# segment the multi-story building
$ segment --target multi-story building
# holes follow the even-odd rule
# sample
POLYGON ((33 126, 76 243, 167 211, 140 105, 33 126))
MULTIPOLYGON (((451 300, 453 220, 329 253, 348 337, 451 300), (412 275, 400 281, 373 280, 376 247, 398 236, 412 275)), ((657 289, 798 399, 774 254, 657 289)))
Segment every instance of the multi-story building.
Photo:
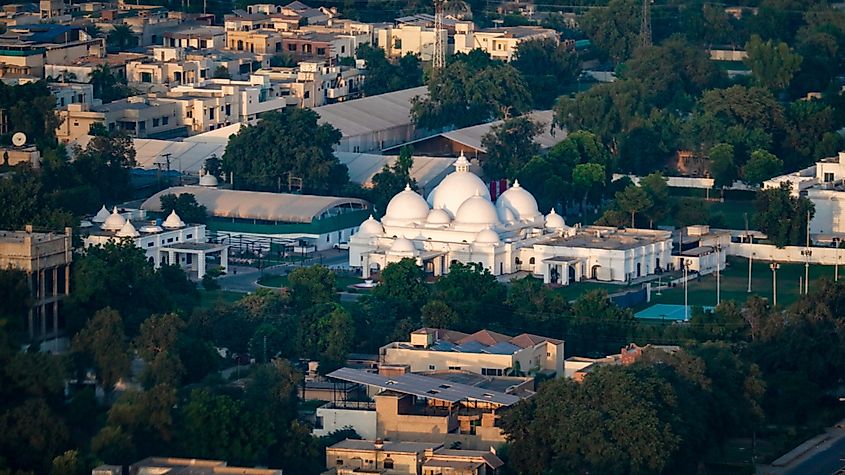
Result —
POLYGON ((559 41, 559 35, 555 30, 532 26, 522 26, 495 28, 476 30, 471 22, 460 22, 456 27, 454 53, 468 53, 474 49, 480 49, 488 53, 492 58, 507 61, 512 60, 520 43, 525 41, 549 39, 555 41, 559 41))
POLYGON ((357 98, 362 96, 362 86, 365 76, 362 72, 355 68, 343 66, 327 66, 321 61, 302 61, 296 68, 274 67, 257 71, 256 75, 267 76, 273 85, 287 92, 290 97, 295 99, 299 107, 310 108, 357 98))
POLYGON ((105 104, 91 106, 87 104, 71 104, 59 112, 61 123, 56 130, 57 138, 66 143, 76 140, 83 136, 88 135, 93 124, 101 124, 108 130, 121 130, 127 132, 130 136, 140 138, 160 138, 184 135, 187 131, 181 121, 178 105, 171 101, 162 101, 149 94, 149 96, 135 96, 105 104))
POLYGON ((482 330, 472 334, 440 329, 422 328, 411 333, 409 341, 389 343, 380 349, 380 363, 387 365, 406 365, 413 372, 446 371, 465 371, 486 376, 519 376, 531 372, 562 376, 564 365, 564 341, 525 333, 514 337, 509 336, 487 330, 482 330))
POLYGON ((377 473, 388 475, 494 475, 504 464, 492 451, 457 450, 445 448, 442 443, 430 442, 400 442, 377 440, 356 440, 348 439, 326 448, 326 466, 330 473, 338 475, 356 475, 360 473, 377 473))
POLYGON ((62 313, 62 301, 70 293, 70 270, 72 259, 72 229, 66 228, 63 234, 48 232, 34 232, 32 225, 27 225, 23 231, 0 231, 0 269, 15 269, 25 272, 27 276, 27 283, 33 302, 24 326, 30 338, 35 341, 41 341, 59 336, 64 327, 64 319, 62 313))
POLYGON ((92 38, 81 28, 72 26, 53 24, 35 24, 12 27, 0 39, 0 70, 5 74, 27 75, 43 79, 45 64, 68 64, 88 56, 103 57, 105 50, 105 41, 101 38, 92 38))
POLYGON ((165 32, 163 36, 163 45, 176 48, 191 48, 200 50, 211 49, 223 49, 226 45, 226 32, 224 27, 203 25, 199 24, 184 24, 172 30, 165 32))
POLYGON ((328 374, 328 378, 342 386, 357 385, 369 395, 369 400, 336 400, 317 409, 314 435, 321 436, 349 426, 366 439, 386 439, 405 442, 435 442, 449 446, 459 443, 462 448, 473 450, 484 450, 504 444, 505 438, 499 424, 500 412, 533 394, 533 380, 514 379, 503 383, 487 378, 472 379, 471 374, 461 373, 451 380, 447 375, 423 375, 404 372, 404 367, 380 367, 378 373, 350 368, 343 368, 328 374), (471 380, 475 385, 464 384, 471 380))
POLYGON ((250 30, 227 30, 226 37, 226 43, 227 49, 234 51, 242 51, 262 55, 272 55, 284 53, 283 44, 282 33, 271 29, 252 29, 250 30))
POLYGON ((126 80, 137 88, 146 85, 171 85, 194 84, 211 78, 218 63, 202 55, 190 54, 183 48, 165 47, 152 48, 151 56, 128 62, 126 69, 126 80))
POLYGON ((448 40, 448 32, 445 28, 437 32, 432 25, 408 24, 403 23, 398 25, 390 25, 376 28, 375 32, 376 44, 383 49, 389 58, 399 58, 408 54, 417 55, 423 61, 432 61, 434 54, 436 39, 436 33, 440 35, 444 45, 448 45, 446 54, 452 53, 448 40))
POLYGON ((142 210, 126 210, 121 213, 115 207, 110 214, 104 206, 97 214, 93 216, 82 230, 84 234, 83 240, 86 247, 106 244, 111 241, 130 240, 139 248, 143 250, 147 258, 157 268, 164 264, 178 264, 193 278, 202 279, 210 265, 219 267, 225 272, 228 268, 228 245, 209 242, 206 235, 206 226, 202 224, 185 224, 174 211, 169 214, 166 219, 152 219, 142 210))
POLYGON ((98 100, 94 100, 93 89, 93 85, 80 83, 49 83, 50 89, 56 99, 57 108, 62 108, 70 104, 83 104, 94 105, 98 100))

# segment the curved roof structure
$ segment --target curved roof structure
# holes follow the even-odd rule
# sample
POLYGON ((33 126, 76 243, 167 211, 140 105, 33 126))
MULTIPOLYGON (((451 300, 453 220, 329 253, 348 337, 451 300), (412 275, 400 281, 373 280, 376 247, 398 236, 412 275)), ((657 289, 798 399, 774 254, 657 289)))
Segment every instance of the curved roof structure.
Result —
POLYGON ((349 204, 367 207, 368 203, 364 200, 355 198, 320 196, 220 189, 196 186, 177 186, 160 191, 145 201, 140 207, 146 211, 161 212, 161 195, 189 193, 194 195, 198 204, 205 206, 211 215, 217 217, 287 222, 294 223, 310 223, 327 210, 349 204))

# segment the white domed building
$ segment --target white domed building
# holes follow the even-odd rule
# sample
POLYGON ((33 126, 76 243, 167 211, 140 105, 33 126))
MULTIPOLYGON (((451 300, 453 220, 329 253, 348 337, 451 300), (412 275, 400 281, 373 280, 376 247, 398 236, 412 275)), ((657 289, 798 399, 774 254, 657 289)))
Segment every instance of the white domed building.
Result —
POLYGON ((361 268, 365 278, 389 264, 405 258, 414 258, 427 274, 437 276, 448 272, 449 265, 454 262, 478 262, 496 276, 524 271, 542 277, 546 283, 563 285, 586 278, 607 281, 629 281, 669 267, 671 260, 671 233, 662 231, 600 227, 567 226, 563 217, 553 209, 545 215, 539 211, 536 198, 516 181, 493 202, 486 184, 470 170, 470 165, 463 153, 455 163, 455 171, 446 176, 425 198, 409 187, 394 196, 388 204, 381 222, 370 216, 350 239, 350 266, 361 268))

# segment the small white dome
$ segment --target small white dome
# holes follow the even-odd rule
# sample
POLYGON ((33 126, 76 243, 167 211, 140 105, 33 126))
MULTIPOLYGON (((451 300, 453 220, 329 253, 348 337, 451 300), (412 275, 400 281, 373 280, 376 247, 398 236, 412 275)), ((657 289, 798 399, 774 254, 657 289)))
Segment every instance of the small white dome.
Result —
POLYGON ((213 175, 206 173, 200 178, 199 182, 199 186, 208 187, 214 187, 218 186, 218 179, 213 175))
POLYGON ((79 226, 81 228, 89 228, 93 226, 91 221, 87 220, 81 220, 79 226))
POLYGON ((432 209, 429 213, 426 220, 427 224, 444 225, 451 223, 451 217, 447 211, 443 209, 438 208, 436 209, 432 209))
POLYGON ((464 202, 459 208, 455 218, 455 223, 474 225, 481 225, 481 227, 491 227, 500 224, 497 211, 494 205, 489 199, 479 195, 475 195, 464 202))
POLYGON ((97 223, 103 223, 109 218, 110 214, 104 204, 101 208, 91 220, 92 222, 97 223))
POLYGON ((118 212, 116 207, 114 207, 112 212, 105 220, 101 226, 103 230, 112 231, 119 231, 123 227, 126 222, 125 218, 120 214, 118 212))
POLYGON ((563 217, 557 214, 553 207, 550 212, 546 217, 545 221, 545 225, 546 229, 555 230, 563 230, 567 228, 567 226, 563 217))
POLYGON ((464 202, 477 194, 490 200, 490 193, 484 182, 476 175, 469 170, 469 163, 462 153, 454 165, 455 171, 446 176, 441 183, 430 192, 427 199, 432 208, 443 208, 453 216, 457 216, 457 211, 464 202))
POLYGON ((155 221, 153 221, 141 227, 139 231, 143 233, 151 233, 149 234, 159 233, 163 231, 162 227, 158 226, 155 221))
POLYGON ((500 237, 494 230, 489 227, 477 233, 474 242, 476 244, 498 244, 501 242, 500 237))
POLYGON ((383 227, 371 214, 368 219, 363 222, 359 227, 358 231, 355 235, 365 237, 381 236, 384 231, 383 227))
POLYGON ((387 205, 385 216, 383 218, 384 223, 390 225, 406 225, 415 222, 423 222, 427 217, 430 210, 428 205, 424 199, 410 188, 410 186, 406 186, 404 190, 393 197, 387 205))
POLYGON ((532 194, 520 186, 518 180, 498 198, 496 205, 501 217, 504 216, 506 210, 511 210, 515 216, 517 220, 528 221, 532 221, 540 216, 537 203, 532 194))
POLYGON ((403 237, 399 237, 395 239, 390 248, 390 253, 394 254, 411 255, 416 255, 417 251, 412 241, 403 237))
POLYGON ((185 224, 174 210, 173 210, 167 218, 163 223, 162 226, 167 229, 176 229, 185 227, 185 224))
POLYGON ((131 221, 127 220, 121 228, 116 234, 117 237, 126 237, 130 238, 139 237, 141 233, 139 233, 131 222, 131 221))

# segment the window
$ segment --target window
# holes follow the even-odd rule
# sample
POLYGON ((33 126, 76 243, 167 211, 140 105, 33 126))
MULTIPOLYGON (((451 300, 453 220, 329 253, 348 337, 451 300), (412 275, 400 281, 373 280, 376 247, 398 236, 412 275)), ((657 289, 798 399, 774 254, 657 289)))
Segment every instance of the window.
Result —
POLYGON ((402 42, 400 38, 396 38, 394 41, 393 49, 401 49, 402 47, 402 42))
POLYGON ((290 43, 287 46, 287 50, 293 52, 295 52, 297 49, 296 44, 290 43))
POLYGON ((165 117, 167 116, 163 117, 162 118, 162 125, 168 125, 169 121, 169 117, 165 117))
POLYGON ((167 241, 169 243, 171 243, 175 240, 172 238, 168 238, 167 241))
POLYGON ((835 178, 834 175, 834 173, 830 172, 825 172, 824 175, 823 181, 826 182, 833 182, 835 178))
POLYGON ((436 369, 436 366, 434 365, 429 365, 429 370, 433 370, 432 371, 436 369))
POLYGON ((322 56, 326 54, 326 49, 324 48, 317 48, 317 55, 322 56))
POLYGON ((275 51, 277 52, 281 52, 282 50, 282 43, 280 42, 276 42, 275 45, 275 51))
POLYGON ((147 246, 148 247, 153 247, 154 243, 155 242, 149 242, 147 246))
POLYGON ((209 113, 209 120, 214 120, 215 118, 215 110, 214 108, 210 108, 208 109, 209 113))
POLYGON ((547 352, 547 357, 551 357, 551 353, 549 352, 547 352))
POLYGON ((503 376, 503 371, 502 369, 492 368, 482 368, 481 373, 482 371, 482 375, 487 376, 503 376))
POLYGON ((529 261, 530 266, 535 264, 535 258, 533 257, 531 257, 529 261))
POLYGON ((188 110, 187 113, 187 118, 192 118, 193 116, 193 112, 192 110, 188 110))
POLYGON ((152 122, 153 127, 158 127, 160 123, 160 119, 156 118, 154 118, 153 117, 152 122))
POLYGON ((344 464, 343 460, 341 459, 337 459, 336 461, 336 465, 341 466, 344 464))
POLYGON ((141 131, 145 130, 146 126, 146 121, 142 121, 138 122, 138 130, 142 130, 141 131))
POLYGON ((386 458, 383 463, 383 467, 386 469, 393 469, 394 467, 394 461, 390 458, 386 458))
POLYGON ((459 366, 449 366, 449 370, 454 371, 461 371, 462 368, 459 366))
POLYGON ((186 237, 186 239, 190 239, 192 238, 192 234, 188 234, 184 237, 186 237))
POLYGON ((227 116, 231 115, 231 105, 229 104, 228 103, 225 107, 225 113, 227 116))

